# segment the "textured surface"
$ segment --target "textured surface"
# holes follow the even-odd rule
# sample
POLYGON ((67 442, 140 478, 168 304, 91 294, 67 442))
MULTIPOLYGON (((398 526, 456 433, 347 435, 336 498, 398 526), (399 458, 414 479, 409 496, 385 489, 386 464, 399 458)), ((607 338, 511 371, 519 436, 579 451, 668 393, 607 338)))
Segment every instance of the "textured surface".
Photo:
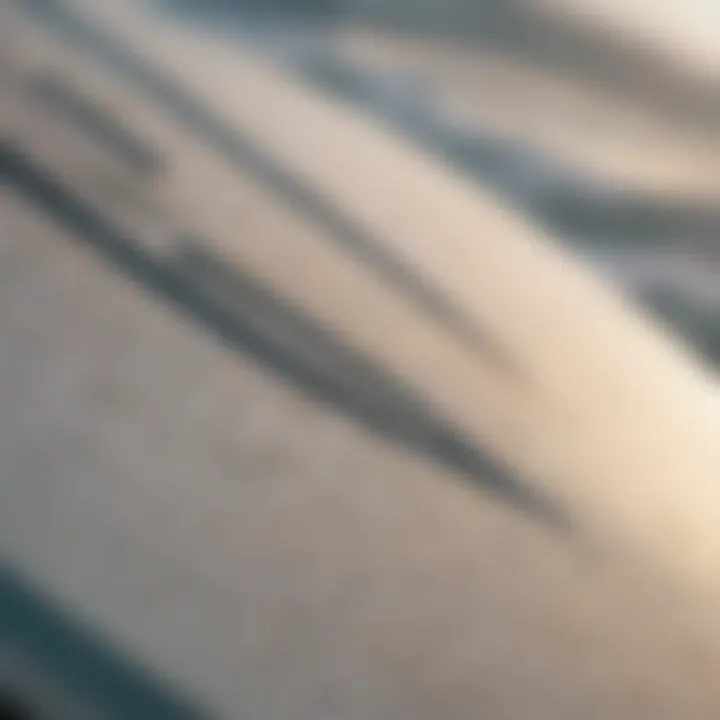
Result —
POLYGON ((109 6, 105 21, 130 34, 145 53, 183 70, 182 83, 278 162, 424 272, 498 345, 520 360, 521 380, 423 308, 403 284, 382 281, 373 263, 360 262, 331 238, 338 224, 322 223, 249 166, 204 146, 172 112, 116 88, 76 66, 75 52, 43 44, 58 76, 95 87, 92 97, 121 100, 130 125, 160 148, 168 171, 133 187, 124 164, 25 99, 2 109, 3 130, 30 159, 33 173, 4 154, 5 183, 0 193, 0 541, 6 558, 110 641, 221 717, 282 718, 589 718, 716 718, 720 648, 713 602, 718 552, 715 519, 716 386, 708 372, 524 220, 379 127, 243 60, 244 54, 146 24, 109 6), (496 465, 513 468, 523 487, 542 487, 568 511, 580 532, 559 533, 515 500, 523 493, 497 493, 496 465), (225 259, 236 280, 249 277, 296 313, 282 312, 246 281, 231 317, 212 310, 227 284, 202 253, 183 257, 177 234, 190 228, 199 249, 225 259), (491 460, 449 461, 448 440, 426 416, 428 407, 453 420, 491 460), (384 371, 380 377, 335 348, 328 338, 341 341, 384 371), (377 189, 389 177, 402 182, 387 196, 377 189), (160 215, 139 213, 143 196, 160 215), (313 320, 315 331, 306 333, 297 317, 313 320), (406 390, 420 401, 403 406, 406 390))
POLYGON ((0 524, 4 549, 58 598, 77 608, 118 645, 143 658, 226 717, 478 717, 599 717, 714 717, 716 656, 712 636, 700 637, 704 625, 643 576, 590 560, 436 467, 396 451, 325 412, 250 363, 224 349, 116 276, 31 210, 4 196, 3 268, 14 268, 1 285, 3 349, 1 356, 3 496, 0 524))

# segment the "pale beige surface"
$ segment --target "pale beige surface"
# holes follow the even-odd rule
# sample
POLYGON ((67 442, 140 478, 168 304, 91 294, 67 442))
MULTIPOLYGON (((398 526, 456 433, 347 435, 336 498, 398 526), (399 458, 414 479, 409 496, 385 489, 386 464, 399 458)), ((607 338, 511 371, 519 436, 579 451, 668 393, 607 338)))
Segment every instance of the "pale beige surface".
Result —
MULTIPOLYGON (((524 387, 444 327, 442 341, 431 339, 439 324, 424 317, 407 322, 407 301, 398 296, 393 304, 352 274, 353 262, 339 270, 346 254, 328 242, 228 243, 218 224, 212 232, 244 267, 251 268, 329 327, 342 329, 345 338, 412 386, 422 390, 434 406, 574 508, 592 526, 629 541, 632 546, 700 582, 714 584, 712 570, 720 559, 720 537, 715 537, 720 507, 717 385, 686 353, 658 334, 585 270, 489 194, 483 194, 375 125, 261 67, 239 49, 214 43, 169 24, 153 24, 138 6, 86 4, 86 11, 122 36, 157 67, 182 76, 182 83, 261 152, 312 188, 448 297, 492 343, 516 358, 528 382, 524 387), (302 263, 304 284, 296 284, 296 261, 302 263), (388 342, 403 327, 403 343, 388 342), (626 491, 628 475, 633 477, 632 493, 626 491)), ((237 227, 244 215, 217 191, 196 205, 203 221, 237 227)), ((197 185, 170 185, 181 205, 197 203, 197 185)))
MULTIPOLYGON (((300 176, 452 297, 492 341, 520 361, 524 383, 385 284, 245 171, 200 147, 170 113, 78 66, 74 51, 48 54, 58 71, 110 102, 122 94, 136 126, 173 158, 171 169, 146 195, 164 209, 169 228, 194 229, 219 251, 412 387, 532 483, 564 501, 581 532, 576 536, 555 533, 448 470, 357 427, 191 322, 104 263, 8 189, 2 190, 0 245, 0 451, 4 468, 0 537, 6 554, 140 658, 150 661, 223 717, 300 718, 715 718, 719 699, 716 683, 720 654, 714 608, 720 540, 717 534, 718 400, 716 380, 687 352, 660 335, 587 271, 489 196, 469 186, 381 129, 255 65, 249 57, 137 21, 138 16, 100 12, 97 16, 166 68, 283 167, 300 176)), ((147 238, 147 224, 134 225, 133 202, 120 207, 90 183, 94 171, 111 180, 126 176, 102 154, 18 97, 2 116, 20 147, 96 207, 147 238)), ((152 246, 171 255, 173 244, 152 246)))
POLYGON ((283 718, 442 717, 543 717, 713 718, 717 701, 714 670, 719 660, 711 618, 651 574, 587 555, 489 498, 478 488, 364 434, 228 351, 117 276, 35 212, 3 194, 3 268, 12 268, 1 285, 3 347, 0 364, 4 477, 0 529, 4 552, 49 591, 81 612, 118 645, 153 666, 223 717, 283 718))

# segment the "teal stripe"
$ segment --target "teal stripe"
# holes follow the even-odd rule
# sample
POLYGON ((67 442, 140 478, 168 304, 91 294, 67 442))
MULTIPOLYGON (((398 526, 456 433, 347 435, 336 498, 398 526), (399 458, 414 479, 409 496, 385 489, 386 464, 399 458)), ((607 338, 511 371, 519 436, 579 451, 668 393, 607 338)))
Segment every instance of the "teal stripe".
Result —
POLYGON ((154 676, 151 672, 128 659, 95 634, 80 620, 73 617, 36 589, 30 581, 8 565, 0 563, 0 645, 11 657, 16 656, 42 683, 52 685, 72 702, 107 720, 195 720, 209 716, 154 676))

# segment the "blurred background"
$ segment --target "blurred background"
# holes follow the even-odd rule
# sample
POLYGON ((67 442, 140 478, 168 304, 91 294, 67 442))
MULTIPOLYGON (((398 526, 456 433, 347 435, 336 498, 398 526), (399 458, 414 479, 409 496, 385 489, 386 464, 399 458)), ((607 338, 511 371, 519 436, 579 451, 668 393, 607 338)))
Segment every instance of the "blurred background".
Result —
POLYGON ((159 10, 201 32, 212 32, 252 46, 327 92, 385 121, 450 165, 502 194, 506 200, 568 244, 650 308, 715 361, 719 350, 717 237, 720 230, 717 176, 720 116, 720 54, 716 50, 717 10, 702 2, 649 6, 642 2, 621 3, 584 0, 550 2, 469 0, 396 2, 308 0, 261 2, 157 0, 159 10))
MULTIPOLYGON (((420 483, 468 476, 483 492, 533 524, 546 510, 524 481, 497 480, 494 460, 458 439, 428 409, 424 402, 336 343, 184 227, 219 228, 202 193, 239 206, 238 224, 227 231, 240 245, 267 244, 278 266, 302 255, 295 238, 305 238, 283 219, 286 206, 313 206, 308 214, 336 232, 345 222, 275 170, 260 170, 261 184, 239 173, 229 189, 203 183, 201 154, 188 197, 156 190, 181 161, 183 142, 210 147, 221 157, 237 151, 200 104, 141 70, 133 42, 162 52, 164 28, 187 38, 188 56, 167 49, 169 66, 198 68, 205 47, 221 48, 232 76, 233 48, 281 72, 306 91, 347 108, 469 182, 619 289, 700 356, 703 367, 720 364, 720 11, 709 3, 627 0, 7 0, 0 9, 0 719, 241 717, 532 717, 523 713, 544 704, 535 718, 591 717, 577 712, 597 704, 579 682, 530 681, 525 710, 503 695, 501 662, 494 677, 498 714, 479 712, 469 689, 464 706, 423 701, 425 690, 398 692, 407 715, 391 713, 396 690, 355 687, 357 654, 335 669, 332 652, 316 645, 322 618, 366 586, 382 594, 402 573, 347 569, 330 558, 334 534, 377 532, 388 544, 407 531, 409 548, 424 534, 416 518, 440 501, 430 492, 406 503, 407 486, 388 489, 370 478, 399 478, 420 483), (144 87, 145 101, 99 112, 91 92, 72 94, 74 59, 55 59, 85 52, 87 67, 108 63, 144 87), (311 501, 325 509, 301 528, 277 498, 307 479, 311 501), (286 598, 273 610, 301 660, 291 663, 264 635, 266 598, 286 598), (286 665, 322 666, 330 690, 307 697, 291 681, 286 665), (163 126, 147 108, 154 103, 198 131, 168 131, 168 147, 141 142, 145 124, 160 138, 163 126), (122 30, 124 48, 95 31, 92 16, 122 30), (275 545, 263 528, 288 522, 287 543, 275 545), (54 115, 75 118, 79 136, 65 130, 54 136, 54 115), (122 163, 82 144, 91 136, 122 157, 122 163), (256 648, 259 665, 234 656, 234 648, 256 648), (578 699, 553 705, 558 686, 578 699), (354 487, 341 493, 333 483, 340 476, 354 487), (155 306, 178 306, 185 321, 155 306), (31 71, 15 65, 26 54, 31 71)), ((457 534, 454 560, 467 542, 492 566, 525 530, 496 531, 492 504, 477 510, 500 540, 457 534)), ((680 705, 665 704, 664 716, 609 703, 598 717, 714 717, 712 714, 681 715, 680 705)), ((465 588, 464 581, 427 571, 427 585, 465 588)), ((398 617, 414 589, 389 591, 398 617)), ((552 591, 585 586, 585 579, 560 580, 552 591)), ((239 151, 257 175, 262 164, 250 151, 239 151)), ((533 598, 527 586, 512 587, 509 596, 533 598)), ((303 271, 288 269, 287 281, 303 285, 303 271)), ((439 600, 437 614, 456 615, 439 600)), ((338 630, 337 647, 351 647, 338 630)))

